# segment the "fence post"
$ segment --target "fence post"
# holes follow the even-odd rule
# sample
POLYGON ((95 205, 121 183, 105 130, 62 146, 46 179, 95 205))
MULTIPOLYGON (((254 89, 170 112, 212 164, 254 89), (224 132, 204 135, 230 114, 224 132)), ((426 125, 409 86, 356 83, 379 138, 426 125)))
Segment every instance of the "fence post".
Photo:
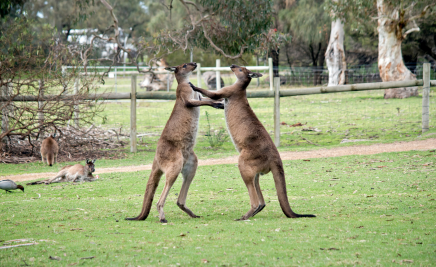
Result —
MULTIPOLYGON (((74 108, 74 124, 77 129, 79 126, 79 110, 78 105, 75 105, 74 108)), ((74 93, 76 99, 79 89, 79 78, 76 78, 74 84, 74 93)))
POLYGON ((137 141, 136 120, 136 76, 135 74, 131 76, 131 107, 130 122, 131 126, 130 129, 130 133, 131 145, 130 152, 135 153, 137 152, 137 146, 136 148, 137 141))
MULTIPOLYGON (((44 114, 42 111, 44 103, 44 101, 40 100, 38 102, 38 119, 39 123, 40 131, 42 131, 42 127, 44 123, 44 114)), ((39 80, 39 96, 41 99, 44 95, 44 82, 41 78, 41 80, 39 80)))
POLYGON ((429 130, 429 109, 430 101, 429 103, 430 87, 430 63, 424 63, 423 68, 423 83, 422 104, 422 133, 424 133, 429 130))
MULTIPOLYGON (((256 66, 259 66, 259 57, 260 56, 256 55, 256 66)), ((260 81, 258 77, 257 79, 257 87, 259 87, 260 83, 260 81)))
MULTIPOLYGON (((222 89, 221 88, 221 83, 220 72, 218 69, 216 72, 216 90, 222 89)), ((220 66, 220 59, 216 59, 216 67, 219 68, 220 66)))
POLYGON ((201 87, 199 88, 203 87, 201 85, 201 64, 199 63, 197 63, 197 87, 201 87))
POLYGON ((114 69, 114 80, 115 78, 114 82, 115 88, 115 92, 117 92, 117 66, 115 66, 114 69))
POLYGON ((272 58, 268 58, 269 73, 270 85, 270 89, 272 92, 273 88, 273 76, 274 78, 273 69, 273 63, 272 58))
POLYGON ((280 146, 280 77, 275 77, 274 80, 274 89, 275 87, 274 96, 274 142, 277 148, 278 147, 280 146))

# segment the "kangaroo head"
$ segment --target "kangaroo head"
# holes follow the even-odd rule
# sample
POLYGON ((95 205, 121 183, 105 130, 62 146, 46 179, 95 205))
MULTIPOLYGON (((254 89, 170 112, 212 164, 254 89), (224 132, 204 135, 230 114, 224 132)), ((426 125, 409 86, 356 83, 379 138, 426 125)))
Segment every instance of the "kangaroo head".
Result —
POLYGON ((96 159, 92 160, 92 161, 88 159, 86 159, 86 167, 88 168, 88 172, 90 173, 95 172, 95 167, 94 162, 95 164, 96 159))
POLYGON ((175 76, 178 82, 179 83, 184 81, 188 82, 189 77, 193 70, 194 71, 196 69, 197 65, 195 62, 190 62, 192 63, 185 63, 178 66, 168 67, 165 68, 166 70, 171 71, 175 73, 175 76))
POLYGON ((236 76, 238 81, 246 82, 250 82, 251 80, 251 78, 257 78, 262 77, 262 74, 258 73, 251 72, 251 71, 244 67, 241 67, 233 64, 230 67, 232 71, 235 75, 236 76))

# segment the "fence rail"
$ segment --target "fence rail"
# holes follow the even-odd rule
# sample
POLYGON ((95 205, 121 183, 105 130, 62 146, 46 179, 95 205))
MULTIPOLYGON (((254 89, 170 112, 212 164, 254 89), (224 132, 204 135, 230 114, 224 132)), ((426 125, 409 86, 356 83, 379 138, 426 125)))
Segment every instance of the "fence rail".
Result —
MULTIPOLYGON (((325 86, 300 89, 280 90, 280 77, 274 78, 275 90, 247 91, 247 98, 275 98, 274 109, 274 141, 278 147, 280 143, 280 113, 279 109, 280 105, 280 97, 285 97, 306 95, 345 92, 374 90, 407 87, 412 87, 423 86, 422 125, 422 132, 428 131, 429 125, 429 98, 430 86, 436 86, 436 80, 430 80, 430 63, 424 63, 424 74, 423 79, 407 81, 382 82, 374 83, 354 84, 334 86, 329 87, 325 86)), ((52 96, 54 95, 26 96, 15 96, 12 101, 43 101, 75 99, 94 100, 106 100, 131 99, 131 140, 135 139, 136 133, 136 103, 136 99, 143 99, 166 100, 176 100, 176 92, 161 92, 157 91, 149 92, 136 92, 136 75, 132 75, 131 93, 107 93, 90 95, 84 96, 70 95, 52 96)), ((131 152, 136 152, 136 140, 131 142, 131 152)), ((1 96, 0 101, 10 101, 12 100, 5 96, 1 96)), ((79 116, 77 111, 74 116, 79 116)))

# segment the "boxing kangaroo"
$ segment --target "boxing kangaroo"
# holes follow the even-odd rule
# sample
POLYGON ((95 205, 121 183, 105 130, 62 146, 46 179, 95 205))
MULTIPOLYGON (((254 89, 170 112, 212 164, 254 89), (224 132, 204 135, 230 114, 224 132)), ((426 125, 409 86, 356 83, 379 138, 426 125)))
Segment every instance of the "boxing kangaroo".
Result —
POLYGON ((141 212, 137 217, 131 218, 126 218, 126 220, 144 220, 148 217, 156 189, 162 175, 165 174, 166 182, 163 191, 157 204, 160 222, 164 223, 167 222, 163 208, 169 191, 181 172, 184 180, 178 197, 177 205, 192 218, 199 218, 190 209, 186 207, 186 200, 189 187, 195 175, 198 163, 197 158, 193 150, 198 129, 199 115, 199 106, 206 105, 216 108, 224 108, 221 102, 206 100, 199 100, 199 94, 193 91, 189 84, 189 75, 196 69, 197 63, 188 63, 173 67, 165 68, 174 72, 178 84, 176 92, 176 101, 172 112, 158 142, 155 157, 153 161, 152 168, 146 188, 141 212))
POLYGON ((46 160, 48 165, 51 166, 55 163, 56 163, 57 157, 59 150, 58 144, 56 140, 54 139, 55 135, 56 134, 52 135, 51 135, 42 141, 40 151, 43 164, 44 162, 44 157, 46 160))
POLYGON ((272 171, 279 202, 282 210, 286 216, 291 218, 304 217, 316 217, 313 215, 307 215, 297 214, 293 212, 289 204, 287 195, 285 177, 282 162, 278 151, 268 133, 254 113, 250 106, 246 96, 246 90, 252 78, 257 78, 263 76, 258 73, 254 73, 243 67, 232 65, 231 69, 237 78, 237 80, 233 85, 225 87, 215 92, 208 91, 194 86, 190 84, 193 90, 199 92, 212 99, 219 99, 224 98, 225 119, 233 143, 239 153, 238 165, 240 173, 249 193, 251 208, 246 214, 242 216, 239 220, 245 220, 255 215, 265 207, 265 202, 259 184, 259 175, 267 174, 272 171))

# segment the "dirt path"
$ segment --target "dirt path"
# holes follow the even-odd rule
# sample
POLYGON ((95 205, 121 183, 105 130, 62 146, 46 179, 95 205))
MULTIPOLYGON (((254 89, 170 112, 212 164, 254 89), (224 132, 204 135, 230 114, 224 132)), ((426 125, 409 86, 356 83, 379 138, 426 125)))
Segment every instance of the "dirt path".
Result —
MULTIPOLYGON (((316 158, 333 157, 352 155, 368 155, 386 152, 396 152, 416 150, 427 150, 436 149, 436 138, 431 139, 407 142, 399 142, 388 144, 360 145, 327 149, 323 149, 310 151, 292 152, 282 152, 280 153, 282 160, 292 160, 316 158)), ((131 172, 147 170, 151 170, 151 163, 150 165, 130 166, 111 168, 97 168, 95 174, 99 174, 117 172, 131 172)), ((0 176, 0 179, 10 179, 16 181, 25 181, 52 177, 57 173, 53 173, 34 173, 18 175, 0 176)), ((237 164, 238 156, 233 156, 221 159, 215 159, 199 160, 199 166, 223 164, 237 164)))

